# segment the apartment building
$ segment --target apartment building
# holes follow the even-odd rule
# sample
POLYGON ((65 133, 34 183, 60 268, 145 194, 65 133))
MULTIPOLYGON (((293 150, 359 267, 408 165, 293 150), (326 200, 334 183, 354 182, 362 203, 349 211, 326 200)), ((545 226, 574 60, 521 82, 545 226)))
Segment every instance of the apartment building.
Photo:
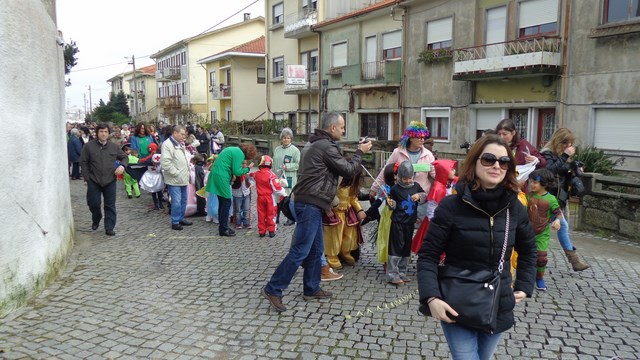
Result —
POLYGON ((267 106, 266 117, 287 120, 294 133, 309 134, 317 127, 321 107, 320 102, 320 37, 314 26, 322 21, 339 17, 377 2, 372 0, 265 0, 266 26, 266 58, 267 82, 266 86, 267 106))
POLYGON ((206 66, 210 96, 206 97, 210 116, 212 122, 222 121, 265 120, 266 79, 265 62, 265 37, 262 36, 248 42, 199 60, 197 63, 206 66))
POLYGON ((155 91, 156 87, 155 72, 156 74, 156 64, 136 69, 134 77, 134 71, 130 71, 119 74, 107 80, 111 87, 111 94, 117 94, 122 91, 126 95, 130 112, 130 116, 137 121, 150 122, 155 122, 157 118, 156 95, 155 91))
POLYGON ((565 2, 561 5, 571 14, 569 23, 565 26, 568 30, 568 40, 566 80, 562 89, 559 111, 561 115, 560 124, 573 130, 582 144, 589 144, 604 150, 615 158, 624 157, 625 161, 619 168, 627 171, 640 172, 640 105, 640 33, 640 10, 638 0, 587 0, 565 2))
POLYGON ((252 40, 264 35, 265 25, 263 17, 250 18, 249 14, 245 14, 245 21, 184 39, 173 44, 150 56, 156 61, 157 67, 156 76, 159 119, 167 123, 186 122, 211 123, 210 108, 208 104, 209 90, 209 74, 203 64, 198 64, 198 60, 252 40))
POLYGON ((385 0, 319 23, 313 29, 320 34, 321 49, 320 76, 323 87, 320 101, 323 109, 341 112, 346 122, 346 138, 352 140, 366 136, 373 139, 386 140, 398 138, 400 133, 402 56, 403 51, 402 40, 403 10, 394 8, 401 1, 393 0, 385 0))

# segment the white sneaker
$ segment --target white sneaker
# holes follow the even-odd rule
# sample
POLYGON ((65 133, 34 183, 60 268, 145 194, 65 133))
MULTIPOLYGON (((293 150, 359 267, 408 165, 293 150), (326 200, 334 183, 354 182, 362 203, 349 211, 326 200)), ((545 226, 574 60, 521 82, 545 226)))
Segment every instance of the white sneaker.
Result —
POLYGON ((205 217, 205 222, 208 222, 209 223, 213 221, 213 218, 208 215, 205 217))

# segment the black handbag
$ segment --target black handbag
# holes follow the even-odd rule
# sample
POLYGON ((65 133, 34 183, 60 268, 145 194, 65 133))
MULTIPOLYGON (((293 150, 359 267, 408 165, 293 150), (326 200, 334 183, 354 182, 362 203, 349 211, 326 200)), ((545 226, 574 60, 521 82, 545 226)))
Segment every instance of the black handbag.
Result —
MULTIPOLYGON (((500 296, 500 285, 508 239, 509 221, 510 216, 509 209, 507 209, 505 235, 501 256, 497 270, 486 269, 476 270, 465 269, 449 265, 439 267, 438 276, 440 291, 443 300, 458 313, 458 317, 452 317, 457 323, 470 328, 489 333, 495 333, 497 326, 497 319, 500 296)), ((423 313, 428 312, 428 305, 424 304, 419 310, 423 313)))

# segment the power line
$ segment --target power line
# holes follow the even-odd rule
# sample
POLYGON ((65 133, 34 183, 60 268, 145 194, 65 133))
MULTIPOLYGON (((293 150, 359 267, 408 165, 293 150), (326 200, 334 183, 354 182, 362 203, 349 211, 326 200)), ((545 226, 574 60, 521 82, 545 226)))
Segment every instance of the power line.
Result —
POLYGON ((253 5, 259 1, 260 0, 256 0, 251 3, 233 14, 216 24, 205 30, 196 36, 201 35, 216 27, 220 25, 231 18, 236 15, 253 5))

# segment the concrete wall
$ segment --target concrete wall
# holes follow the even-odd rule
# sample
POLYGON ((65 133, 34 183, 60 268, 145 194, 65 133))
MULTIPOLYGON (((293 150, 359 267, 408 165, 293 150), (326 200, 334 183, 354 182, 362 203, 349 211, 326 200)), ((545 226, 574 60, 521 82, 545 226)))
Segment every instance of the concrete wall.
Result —
POLYGON ((21 305, 35 292, 43 288, 60 270, 71 247, 74 229, 70 204, 64 116, 64 73, 63 48, 56 43, 57 29, 55 17, 55 1, 24 0, 5 2, 0 9, 0 53, 0 84, 0 106, 3 110, 3 115, 0 119, 4 134, 3 154, 0 158, 0 168, 4 169, 0 180, 0 274, 0 316, 21 305))
POLYGON ((232 112, 233 120, 237 121, 246 120, 261 120, 266 118, 264 112, 266 93, 266 89, 265 84, 257 84, 257 69, 259 65, 264 65, 264 58, 244 57, 235 57, 231 59, 232 81, 232 112))
MULTIPOLYGON (((587 145, 594 143, 594 109, 601 107, 640 108, 640 36, 636 33, 600 38, 589 38, 590 30, 599 26, 601 16, 600 1, 596 0, 571 1, 568 60, 565 103, 567 104, 562 115, 562 125, 571 129, 576 135, 580 144, 587 145)), ((620 154, 626 157, 623 170, 640 171, 640 154, 624 152, 608 152, 612 155, 620 154)))
POLYGON ((463 0, 454 1, 429 1, 409 8, 407 16, 406 37, 407 41, 405 50, 406 58, 404 83, 405 109, 405 121, 421 119, 421 107, 452 107, 450 118, 451 124, 449 142, 438 141, 437 150, 445 152, 460 152, 459 145, 471 137, 469 126, 468 111, 466 107, 472 100, 472 94, 471 81, 452 81, 453 62, 428 64, 418 63, 419 53, 426 49, 427 37, 426 30, 427 22, 453 16, 453 48, 458 48, 474 46, 475 13, 476 9, 471 2, 463 0))

